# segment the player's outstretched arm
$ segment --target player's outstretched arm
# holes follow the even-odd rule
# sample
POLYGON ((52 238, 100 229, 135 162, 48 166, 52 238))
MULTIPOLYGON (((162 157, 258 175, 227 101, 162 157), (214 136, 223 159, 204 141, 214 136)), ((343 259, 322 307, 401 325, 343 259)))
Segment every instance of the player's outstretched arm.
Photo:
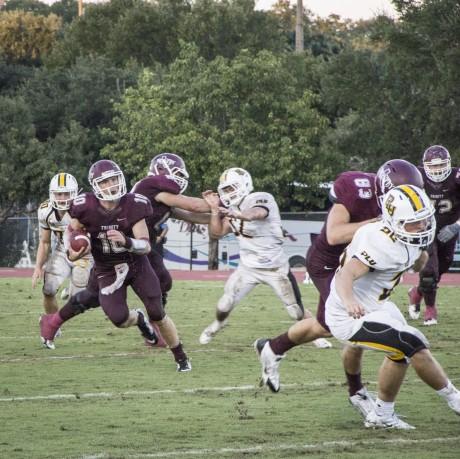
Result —
POLYGON ((164 204, 170 207, 174 207, 182 209, 187 211, 194 212, 209 212, 210 208, 208 204, 204 199, 181 195, 178 195, 166 192, 160 192, 155 196, 155 200, 164 204))
POLYGON ((353 258, 338 270, 335 276, 335 283, 337 292, 347 310, 349 315, 354 318, 358 318, 364 315, 365 312, 363 307, 356 299, 353 292, 353 285, 354 281, 362 277, 369 272, 369 267, 357 259, 353 258))
POLYGON ((238 219, 244 221, 250 221, 261 220, 265 219, 268 215, 268 209, 261 207, 255 207, 242 211, 235 209, 230 208, 225 210, 224 213, 227 217, 232 218, 238 219))
POLYGON ((355 223, 350 223, 350 214, 344 205, 340 204, 334 204, 329 212, 327 219, 326 228, 327 242, 331 245, 336 245, 350 243, 356 231, 362 226, 379 220, 379 218, 377 218, 355 223))
POLYGON ((177 208, 171 208, 171 216, 178 219, 183 220, 190 223, 199 224, 209 224, 211 215, 208 211, 208 213, 202 213, 192 212, 177 208))

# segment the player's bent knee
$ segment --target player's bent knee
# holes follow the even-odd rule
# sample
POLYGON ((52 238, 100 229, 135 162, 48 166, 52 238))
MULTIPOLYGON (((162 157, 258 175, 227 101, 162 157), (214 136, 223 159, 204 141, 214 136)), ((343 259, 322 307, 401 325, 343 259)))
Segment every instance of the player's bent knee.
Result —
POLYGON ((49 285, 45 284, 43 287, 42 291, 43 295, 50 297, 55 297, 58 289, 58 286, 56 285, 49 285))
POLYGON ((430 276, 422 276, 420 279, 419 287, 422 293, 427 294, 434 292, 437 288, 438 281, 436 277, 432 275, 428 275, 430 276))
POLYGON ((165 312, 163 306, 161 294, 157 296, 153 296, 143 300, 150 321, 158 322, 162 320, 165 316, 165 312))
POLYGON ((286 305, 286 310, 288 314, 292 319, 296 320, 300 320, 304 318, 304 312, 302 308, 297 304, 286 305))
POLYGON ((228 294, 224 294, 219 300, 218 302, 217 309, 219 312, 228 313, 232 311, 235 306, 234 298, 228 294))
POLYGON ((110 318, 110 319, 114 325, 118 328, 126 328, 131 326, 132 324, 128 313, 127 315, 122 318, 110 318))

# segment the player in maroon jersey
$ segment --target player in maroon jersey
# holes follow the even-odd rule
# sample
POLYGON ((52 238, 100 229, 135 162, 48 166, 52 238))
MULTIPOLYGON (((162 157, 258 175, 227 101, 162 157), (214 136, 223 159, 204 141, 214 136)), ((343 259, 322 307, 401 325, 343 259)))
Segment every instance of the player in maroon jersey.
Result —
MULTIPOLYGON (((328 214, 327 219, 320 234, 314 241, 307 254, 307 269, 311 279, 320 293, 316 319, 312 317, 303 319, 290 327, 288 331, 272 339, 259 339, 254 343, 262 365, 262 379, 273 392, 278 392, 280 387, 279 378, 279 363, 288 350, 300 344, 310 342, 318 338, 332 336, 325 322, 325 303, 329 295, 331 282, 339 263, 340 255, 355 233, 361 226, 379 219, 380 213, 380 201, 384 194, 394 187, 403 184, 412 184, 419 187, 423 185, 421 174, 415 166, 403 160, 395 159, 387 162, 379 168, 377 174, 358 172, 346 172, 339 175, 333 185, 330 195, 333 205, 328 214)), ((373 402, 361 380, 361 367, 362 349, 346 346, 343 353, 344 366, 349 388, 350 402, 365 416, 373 407, 373 402)))
MULTIPOLYGON (((136 183, 132 191, 146 196, 150 201, 152 205, 153 214, 146 219, 151 241, 157 226, 168 219, 170 215, 194 223, 208 224, 209 215, 201 213, 210 210, 204 199, 182 196, 188 184, 188 174, 184 161, 179 155, 171 153, 162 153, 154 157, 150 164, 148 176, 136 183)), ((71 297, 58 313, 61 319, 65 322, 89 309, 99 307, 99 292, 96 275, 93 270, 86 289, 71 297)), ((167 295, 172 286, 172 280, 169 272, 166 268, 162 257, 153 248, 148 255, 150 264, 159 278, 164 308, 167 295)), ((154 344, 144 329, 140 328, 147 345, 163 347, 166 345, 156 325, 151 323, 155 330, 157 340, 154 344)), ((54 346, 53 337, 49 333, 45 342, 49 345, 54 346)))
MULTIPOLYGON (((115 326, 122 328, 137 325, 152 342, 156 342, 156 335, 140 310, 129 310, 126 300, 127 285, 131 286, 146 308, 150 321, 156 324, 174 356, 178 371, 190 371, 191 367, 178 336, 174 323, 164 312, 159 281, 146 256, 150 251, 149 235, 146 219, 154 214, 149 199, 140 194, 126 193, 126 185, 123 173, 114 161, 102 160, 92 165, 89 172, 89 181, 93 189, 93 193, 85 193, 75 199, 69 211, 72 218, 71 225, 72 229, 85 229, 91 235, 91 250, 96 265, 91 281, 91 288, 95 289, 95 276, 97 280, 97 288, 99 292, 99 302, 106 314, 115 326)), ((43 316, 41 323, 41 335, 44 340, 53 339, 55 331, 64 322, 59 313, 43 316)), ((69 258, 74 259, 83 255, 84 249, 76 253, 69 248, 69 258)))
POLYGON ((420 272, 418 285, 413 287, 409 291, 409 316, 413 319, 418 319, 420 314, 420 304, 423 298, 425 303, 424 324, 428 326, 437 324, 437 314, 436 299, 438 284, 443 274, 447 272, 453 260, 455 247, 460 229, 460 169, 452 166, 449 152, 444 146, 434 145, 426 149, 423 155, 423 166, 419 168, 423 176, 425 191, 434 204, 436 211, 437 237, 428 250, 430 257, 424 269, 420 272))

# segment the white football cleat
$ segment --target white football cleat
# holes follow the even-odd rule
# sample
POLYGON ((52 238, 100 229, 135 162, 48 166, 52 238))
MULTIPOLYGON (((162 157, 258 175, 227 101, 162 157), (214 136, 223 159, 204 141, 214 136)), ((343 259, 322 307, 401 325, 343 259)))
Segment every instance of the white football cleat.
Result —
POLYGON ((411 304, 408 307, 408 311, 409 317, 413 320, 415 320, 419 319, 420 315, 420 309, 417 310, 417 305, 411 304))
POLYGON ((318 348, 323 349, 332 348, 332 343, 326 339, 324 338, 319 338, 315 340, 314 339, 313 344, 318 348))
POLYGON ((217 320, 213 321, 209 326, 204 329, 199 338, 199 340, 200 344, 204 345, 209 343, 218 332, 227 325, 228 319, 225 319, 225 320, 221 322, 217 320))
POLYGON ((415 427, 403 421, 393 412, 393 414, 389 416, 382 416, 378 415, 376 410, 370 411, 365 420, 364 424, 366 428, 382 428, 387 429, 410 430, 414 430, 415 427))
POLYGON ((438 321, 437 320, 437 310, 436 306, 427 307, 429 306, 427 306, 425 310, 424 317, 424 321, 423 325, 426 326, 430 326, 437 325, 438 321))
POLYGON ((262 366, 262 378, 263 384, 267 385, 271 391, 277 393, 280 389, 280 383, 279 368, 280 362, 285 356, 285 354, 281 355, 275 354, 271 348, 268 339, 258 339, 253 344, 259 358, 259 360, 262 366))
POLYGON ((408 290, 408 294, 409 302, 408 311, 409 317, 413 320, 417 320, 420 316, 420 304, 423 298, 418 292, 418 288, 414 286, 408 290))
POLYGON ((42 343, 44 347, 48 349, 55 350, 55 346, 54 341, 46 339, 42 337, 40 337, 42 343))
POLYGON ((357 409, 363 417, 365 419, 371 411, 375 411, 376 407, 375 401, 371 395, 364 386, 363 388, 358 391, 352 396, 349 397, 349 401, 353 407, 357 409))
POLYGON ((456 394, 454 399, 447 402, 449 407, 458 415, 460 415, 460 391, 456 391, 456 394))

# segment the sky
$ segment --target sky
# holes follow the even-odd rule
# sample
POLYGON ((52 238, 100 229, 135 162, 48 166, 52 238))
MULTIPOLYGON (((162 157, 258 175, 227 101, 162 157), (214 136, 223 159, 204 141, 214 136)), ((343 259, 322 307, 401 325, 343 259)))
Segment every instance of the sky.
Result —
MULTIPOLYGON (((342 18, 359 19, 367 19, 372 17, 379 13, 384 12, 392 17, 395 11, 390 0, 303 0, 304 8, 307 8, 319 16, 326 17, 330 14, 339 14, 342 18)), ((276 0, 256 0, 256 9, 269 9, 272 4, 276 3, 276 0)), ((296 0, 291 0, 291 4, 296 4, 296 0)))

